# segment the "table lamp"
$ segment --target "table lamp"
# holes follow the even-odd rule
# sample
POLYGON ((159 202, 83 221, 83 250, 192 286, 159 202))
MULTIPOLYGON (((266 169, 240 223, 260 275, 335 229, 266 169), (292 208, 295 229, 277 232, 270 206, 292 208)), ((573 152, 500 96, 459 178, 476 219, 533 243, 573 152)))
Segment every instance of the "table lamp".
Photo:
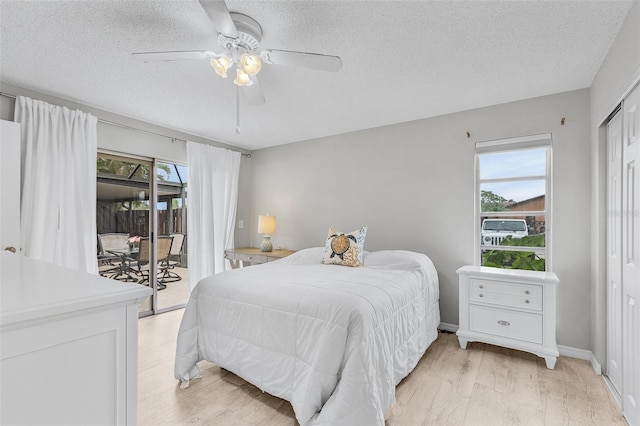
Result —
POLYGON ((276 217, 267 215, 260 215, 258 221, 258 233, 264 234, 264 238, 261 244, 260 248, 262 252, 270 252, 274 249, 270 240, 270 234, 276 233, 276 217))

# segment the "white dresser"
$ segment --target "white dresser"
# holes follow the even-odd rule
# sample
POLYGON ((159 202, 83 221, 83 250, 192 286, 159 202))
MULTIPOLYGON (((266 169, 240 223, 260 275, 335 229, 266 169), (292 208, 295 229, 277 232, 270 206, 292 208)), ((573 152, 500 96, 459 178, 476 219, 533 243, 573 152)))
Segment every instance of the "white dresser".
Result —
POLYGON ((0 328, 1 333, 0 362, 1 389, 0 423, 8 425, 35 424, 50 425, 134 425, 136 421, 138 304, 151 293, 151 289, 136 284, 120 282, 46 263, 3 251, 0 255, 0 295, 1 299, 0 328))
POLYGON ((459 277, 459 327, 457 334, 461 348, 465 349, 468 342, 477 341, 529 352, 544 358, 548 369, 553 369, 559 354, 556 342, 556 287, 559 281, 554 273, 548 272, 513 270, 475 266, 464 266, 457 270, 459 277))

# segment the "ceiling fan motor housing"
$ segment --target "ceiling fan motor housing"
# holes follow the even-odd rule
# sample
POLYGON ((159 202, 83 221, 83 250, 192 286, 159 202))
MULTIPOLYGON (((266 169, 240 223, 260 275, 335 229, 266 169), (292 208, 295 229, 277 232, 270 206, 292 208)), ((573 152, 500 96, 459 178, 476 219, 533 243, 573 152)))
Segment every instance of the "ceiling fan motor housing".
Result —
POLYGON ((249 52, 254 52, 258 51, 259 46, 262 36, 262 29, 259 23, 251 17, 240 13, 230 12, 231 17, 236 27, 238 35, 237 39, 226 36, 221 33, 218 34, 218 44, 225 48, 230 45, 234 47, 239 47, 244 49, 249 52))

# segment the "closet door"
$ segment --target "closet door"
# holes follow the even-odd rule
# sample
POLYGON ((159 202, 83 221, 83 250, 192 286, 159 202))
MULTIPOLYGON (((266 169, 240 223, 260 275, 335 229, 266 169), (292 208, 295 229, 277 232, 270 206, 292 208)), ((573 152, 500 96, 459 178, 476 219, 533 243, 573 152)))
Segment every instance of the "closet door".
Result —
POLYGON ((635 88, 624 101, 623 106, 624 115, 623 120, 624 129, 623 138, 622 197, 623 216, 622 223, 622 281, 623 303, 623 393, 622 400, 623 412, 631 425, 640 425, 640 86, 635 88))
POLYGON ((622 197, 622 190, 621 186, 622 176, 622 145, 623 133, 622 112, 618 112, 607 126, 607 264, 607 356, 606 373, 619 397, 622 392, 622 355, 623 351, 622 342, 622 305, 623 301, 622 288, 622 197))

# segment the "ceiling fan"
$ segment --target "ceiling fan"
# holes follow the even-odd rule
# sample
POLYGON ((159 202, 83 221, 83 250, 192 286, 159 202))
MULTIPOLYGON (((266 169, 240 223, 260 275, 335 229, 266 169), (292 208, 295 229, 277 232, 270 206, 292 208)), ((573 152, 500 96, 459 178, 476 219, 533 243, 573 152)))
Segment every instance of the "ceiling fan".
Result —
POLYGON ((227 72, 232 65, 236 64, 234 84, 242 89, 248 102, 254 105, 259 105, 266 102, 258 81, 257 76, 263 63, 278 65, 286 65, 332 72, 338 72, 342 65, 341 57, 337 56, 295 51, 268 49, 260 49, 260 42, 262 38, 262 28, 256 20, 244 14, 229 12, 224 0, 198 0, 212 22, 218 34, 217 42, 223 52, 204 50, 180 51, 148 52, 132 53, 135 59, 145 62, 203 59, 208 60, 217 74, 224 78, 228 77, 227 72))

